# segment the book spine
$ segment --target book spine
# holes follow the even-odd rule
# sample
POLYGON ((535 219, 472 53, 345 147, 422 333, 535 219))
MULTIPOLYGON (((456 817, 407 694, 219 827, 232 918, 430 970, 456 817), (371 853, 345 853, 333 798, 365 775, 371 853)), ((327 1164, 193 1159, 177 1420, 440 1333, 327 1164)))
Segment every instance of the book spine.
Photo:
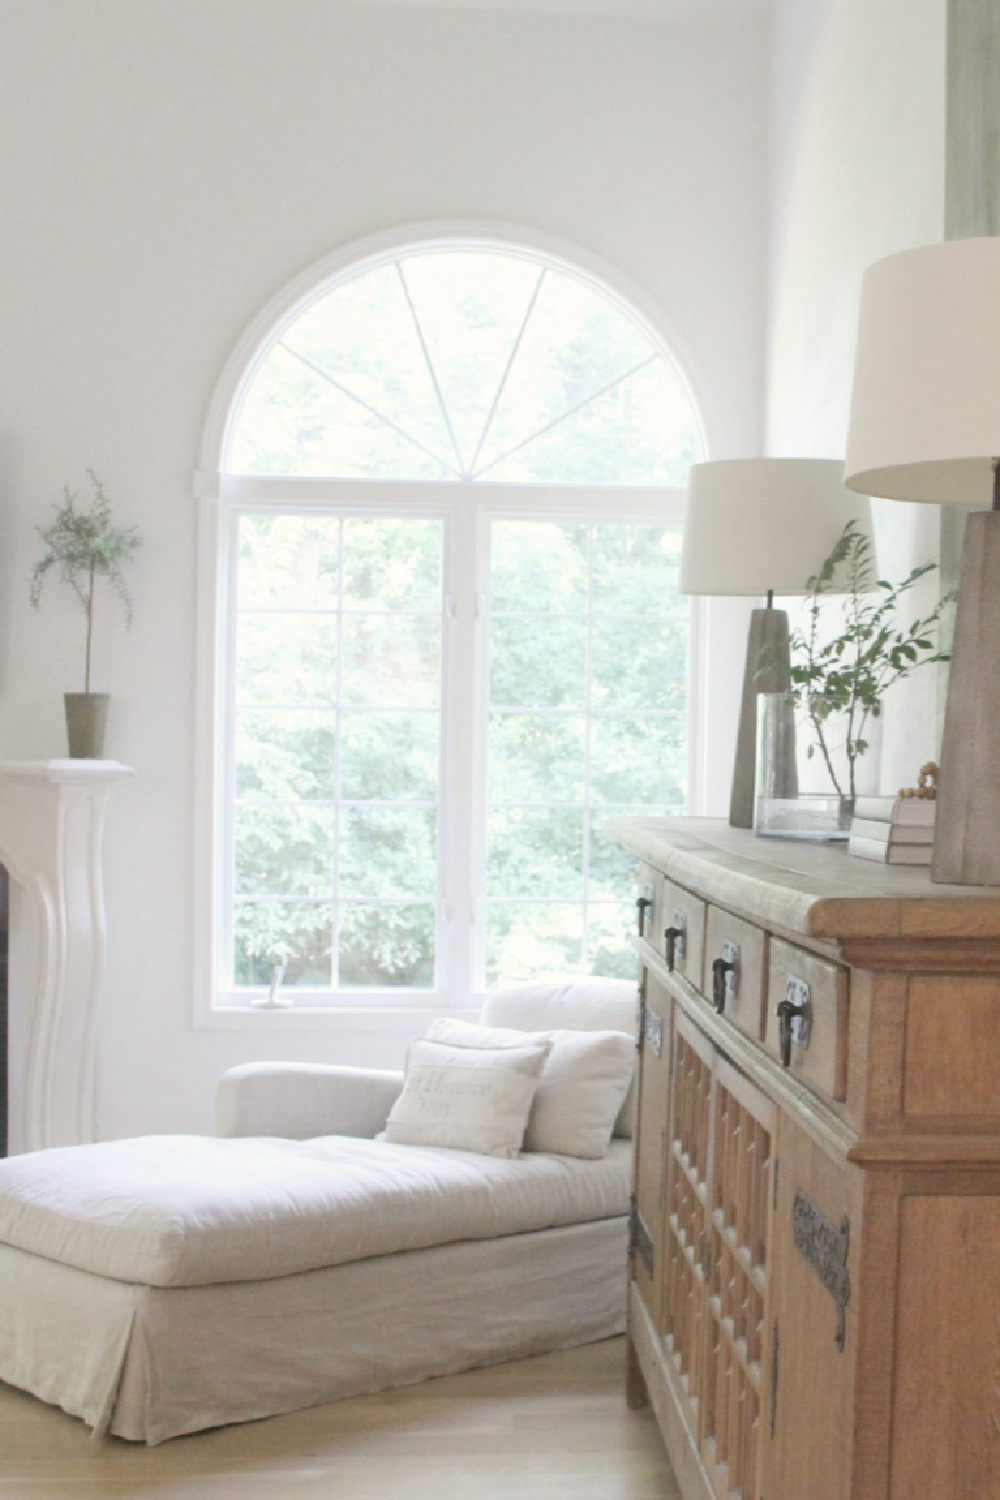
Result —
POLYGON ((886 796, 862 796, 855 797, 854 814, 856 818, 889 822, 892 817, 898 798, 886 796))
POLYGON ((899 799, 892 816, 893 823, 902 826, 915 826, 933 828, 935 823, 936 800, 912 799, 899 799))
POLYGON ((852 831, 848 841, 848 851, 850 855, 882 863, 888 863, 889 849, 888 840, 865 837, 852 831))
POLYGON ((909 844, 889 845, 887 863, 912 866, 930 866, 933 846, 930 842, 925 844, 909 844))
POLYGON ((894 826, 888 821, 882 821, 870 818, 866 818, 855 815, 852 821, 850 832, 852 836, 874 839, 888 842, 894 826))
POLYGON ((934 829, 932 825, 928 826, 899 824, 855 817, 852 821, 850 833, 863 837, 882 840, 891 844, 932 845, 934 836, 934 829))
POLYGON ((936 802, 930 799, 859 796, 855 799, 854 818, 892 824, 896 826, 916 826, 933 828, 935 820, 936 802))

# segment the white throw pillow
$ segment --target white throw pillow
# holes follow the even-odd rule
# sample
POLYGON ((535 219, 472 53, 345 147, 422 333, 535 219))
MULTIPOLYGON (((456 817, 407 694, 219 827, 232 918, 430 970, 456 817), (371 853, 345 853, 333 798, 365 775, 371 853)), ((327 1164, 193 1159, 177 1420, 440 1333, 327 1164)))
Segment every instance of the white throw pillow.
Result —
POLYGON ((483 1027, 455 1020, 442 1019, 432 1023, 427 1038, 457 1047, 508 1049, 522 1047, 528 1041, 547 1037, 553 1045, 532 1102, 523 1146, 525 1150, 590 1158, 602 1158, 607 1152, 616 1118, 628 1091, 634 1067, 635 1041, 624 1032, 559 1030, 531 1033, 504 1028, 483 1027))
POLYGON ((524 1036, 518 1046, 455 1046, 431 1038, 411 1043, 407 1053, 404 1086, 388 1117, 384 1138, 391 1143, 450 1148, 514 1159, 520 1151, 533 1095, 552 1044, 547 1038, 524 1036))
MULTIPOLYGON (((636 1035, 638 996, 636 983, 607 977, 554 972, 535 974, 530 980, 493 987, 485 995, 480 1023, 486 1026, 519 1029, 533 1034, 558 1029, 615 1031, 636 1035)), ((615 1124, 613 1135, 630 1139, 633 1134, 637 1077, 634 1069, 632 1082, 615 1124)))

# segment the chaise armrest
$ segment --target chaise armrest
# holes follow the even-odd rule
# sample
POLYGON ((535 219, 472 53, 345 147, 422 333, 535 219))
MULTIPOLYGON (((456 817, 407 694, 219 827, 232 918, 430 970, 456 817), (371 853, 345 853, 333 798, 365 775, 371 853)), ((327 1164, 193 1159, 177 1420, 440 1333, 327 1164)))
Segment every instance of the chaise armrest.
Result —
POLYGON ((219 1136, 275 1136, 298 1139, 334 1134, 372 1138, 385 1127, 387 1116, 404 1083, 402 1072, 329 1065, 261 1062, 241 1065, 226 1072, 219 1081, 216 1094, 216 1131, 219 1136))

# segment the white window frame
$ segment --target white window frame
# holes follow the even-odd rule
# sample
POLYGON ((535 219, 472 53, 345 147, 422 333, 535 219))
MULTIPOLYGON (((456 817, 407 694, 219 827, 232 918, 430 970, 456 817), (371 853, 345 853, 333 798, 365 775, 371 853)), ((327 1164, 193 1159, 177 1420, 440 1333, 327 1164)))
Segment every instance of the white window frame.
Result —
MULTIPOLYGON (((258 314, 229 358, 210 406, 193 487, 198 509, 198 592, 195 649, 195 715, 193 923, 193 1024, 210 1030, 396 1032, 411 1034, 420 1015, 477 1010, 483 996, 467 987, 475 944, 482 944, 485 918, 486 720, 483 674, 476 669, 486 648, 483 621, 475 618, 487 591, 489 521, 507 516, 656 525, 683 519, 684 490, 648 487, 544 485, 244 477, 225 473, 230 419, 279 328, 338 275, 378 256, 400 255, 409 247, 476 243, 557 257, 597 283, 644 319, 666 354, 685 370, 702 422, 711 403, 703 383, 692 377, 697 363, 647 294, 598 258, 549 236, 515 226, 481 222, 416 225, 349 244, 300 275, 258 314), (456 643, 447 638, 441 783, 455 788, 440 804, 438 931, 446 919, 455 937, 441 951, 440 986, 433 990, 331 991, 329 1004, 270 1011, 219 1002, 220 883, 216 877, 226 850, 225 768, 220 748, 226 741, 227 692, 233 665, 234 562, 231 543, 234 513, 244 507, 361 509, 444 516, 451 522, 451 543, 446 545, 446 594, 453 593, 456 621, 469 611, 475 623, 456 659, 456 643), (472 754, 458 754, 453 696, 458 673, 475 686, 472 754)), ((710 706, 701 666, 711 658, 711 615, 704 601, 692 600, 688 660, 688 810, 703 810, 710 706)))
MULTIPOLYGON (((497 485, 223 478, 217 498, 206 501, 203 550, 216 552, 215 640, 228 650, 214 681, 211 747, 202 745, 201 756, 211 755, 212 771, 209 787, 200 787, 198 822, 212 877, 201 897, 212 917, 199 923, 198 948, 211 980, 199 987, 198 1025, 303 1028, 329 1024, 330 1017, 404 1024, 420 1013, 463 1012, 480 1006, 483 992, 471 987, 474 961, 485 940, 487 702, 485 604, 487 594, 490 524, 502 518, 647 525, 675 523, 683 518, 684 492, 676 489, 497 485), (379 988, 332 991, 322 1000, 275 1013, 252 1007, 246 989, 228 990, 221 984, 232 894, 226 887, 232 826, 231 771, 236 588, 236 521, 248 511, 305 512, 312 509, 344 515, 379 513, 441 519, 445 522, 442 732, 439 814, 439 879, 436 921, 438 986, 432 989, 379 988)), ((689 714, 688 776, 696 776, 700 758, 689 714)), ((689 661, 694 661, 699 612, 692 610, 689 661)))

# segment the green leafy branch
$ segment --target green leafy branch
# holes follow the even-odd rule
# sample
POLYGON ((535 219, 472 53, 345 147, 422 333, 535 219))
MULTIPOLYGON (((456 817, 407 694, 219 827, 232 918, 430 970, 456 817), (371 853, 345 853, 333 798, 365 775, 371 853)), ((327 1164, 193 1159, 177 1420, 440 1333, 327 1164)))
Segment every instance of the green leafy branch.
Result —
POLYGON ((949 654, 938 649, 936 638, 943 609, 955 598, 954 592, 941 596, 932 611, 902 627, 895 622, 901 603, 917 582, 937 566, 930 562, 917 567, 898 585, 874 577, 874 563, 870 539, 851 520, 817 574, 806 580, 809 591, 805 627, 792 631, 791 697, 811 722, 817 741, 806 753, 819 749, 838 795, 855 796, 856 762, 869 748, 870 721, 880 718, 884 694, 923 665, 949 660, 949 654), (836 579, 838 592, 846 593, 842 608, 843 630, 832 639, 822 641, 823 600, 833 592, 836 579), (845 746, 848 768, 846 794, 834 766, 830 746, 831 719, 844 714, 845 746))
POLYGON ((57 568, 60 581, 72 588, 87 617, 85 692, 90 692, 96 578, 103 577, 119 596, 125 613, 126 629, 130 629, 132 620, 132 602, 122 571, 124 565, 142 543, 136 527, 120 528, 112 525, 110 504, 101 482, 91 468, 87 472, 94 494, 89 510, 76 509, 77 496, 65 488, 63 504, 55 507, 56 518, 48 528, 36 528, 48 549, 32 571, 29 596, 32 607, 39 608, 43 586, 50 572, 57 568))

